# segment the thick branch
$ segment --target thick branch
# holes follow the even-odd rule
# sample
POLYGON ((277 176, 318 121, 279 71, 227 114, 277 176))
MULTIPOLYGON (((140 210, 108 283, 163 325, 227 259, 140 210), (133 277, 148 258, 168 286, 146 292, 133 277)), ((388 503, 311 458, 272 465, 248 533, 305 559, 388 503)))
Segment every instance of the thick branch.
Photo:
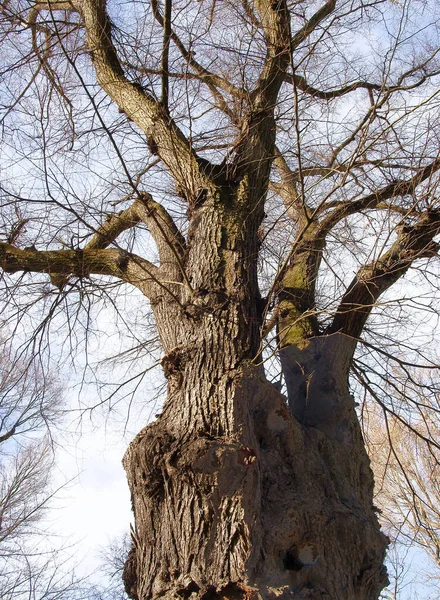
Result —
MULTIPOLYGON (((267 0, 255 0, 255 6, 266 38, 267 50, 265 62, 258 81, 255 88, 251 94, 252 103, 251 112, 242 127, 242 133, 236 145, 236 164, 241 166, 252 164, 259 164, 262 159, 272 160, 275 141, 275 133, 274 110, 280 89, 286 77, 287 70, 291 62, 291 54, 295 48, 311 34, 315 29, 335 8, 335 0, 330 0, 318 10, 302 28, 292 38, 290 30, 290 14, 287 1, 274 2, 267 0)), ((261 176, 266 177, 264 170, 261 176)))
POLYGON ((290 169, 284 156, 283 156, 276 147, 275 152, 274 164, 281 180, 281 184, 272 183, 271 186, 280 196, 282 200, 288 216, 301 227, 308 221, 308 209, 297 190, 298 178, 294 172, 290 169))
POLYGON ((235 164, 241 168, 250 166, 257 169, 258 183, 267 186, 268 182, 267 178, 273 156, 276 132, 274 112, 278 95, 290 62, 290 16, 286 1, 273 2, 269 0, 255 0, 255 6, 259 15, 266 39, 267 51, 264 65, 257 83, 251 94, 251 106, 250 111, 242 125, 242 131, 235 146, 236 155, 235 164))
POLYGON ((118 106, 124 112, 144 131, 153 148, 170 170, 173 176, 186 195, 195 196, 202 176, 201 166, 205 163, 196 156, 188 141, 161 103, 156 101, 147 91, 137 84, 131 83, 125 76, 112 41, 111 23, 106 11, 105 2, 90 0, 78 0, 75 5, 83 17, 87 36, 87 43, 99 84, 118 106))
POLYGON ((291 45, 291 51, 295 50, 302 42, 306 40, 309 36, 325 18, 331 14, 335 10, 336 6, 336 0, 328 0, 309 20, 301 29, 292 36, 291 45))
POLYGON ((172 0, 165 0, 164 24, 163 27, 164 32, 163 35, 163 44, 161 61, 162 77, 162 96, 161 101, 167 111, 168 109, 169 85, 168 71, 169 73, 169 53, 171 29, 171 20, 172 0))
POLYGON ((106 275, 113 276, 137 287, 148 297, 152 297, 158 290, 160 270, 150 262, 131 253, 116 249, 52 250, 48 251, 40 251, 33 248, 19 249, 7 243, 0 243, 0 266, 6 273, 31 272, 46 273, 50 275, 59 275, 80 277, 87 277, 91 275, 106 275))
POLYGON ((383 90, 383 86, 378 84, 371 83, 364 81, 353 82, 337 89, 325 91, 310 85, 304 77, 295 73, 286 75, 286 82, 294 84, 301 91, 313 97, 325 100, 329 100, 343 96, 359 89, 364 89, 372 91, 379 91, 383 90))
POLYGON ((284 79, 286 71, 290 62, 290 16, 286 1, 274 2, 267 0, 256 0, 255 3, 264 32, 267 46, 267 52, 263 69, 255 89, 252 94, 254 98, 254 110, 259 111, 273 110, 275 105, 279 90, 284 79))
POLYGON ((186 280, 184 265, 186 246, 185 240, 170 215, 162 205, 154 201, 150 194, 141 193, 136 201, 139 216, 142 221, 147 227, 156 243, 159 254, 161 269, 166 273, 168 278, 178 281, 186 280))
POLYGON ((130 207, 116 214, 112 214, 107 216, 104 222, 95 232, 92 238, 90 239, 85 248, 89 250, 105 249, 115 241, 120 234, 127 230, 132 228, 138 224, 140 220, 138 203, 134 202, 130 207))
POLYGON ((308 339, 318 334, 318 322, 315 302, 317 278, 322 256, 322 252, 325 244, 325 239, 320 236, 318 227, 312 222, 297 241, 294 252, 289 262, 282 271, 277 291, 278 301, 278 334, 280 346, 307 344, 308 339))
POLYGON ((7 432, 3 433, 5 434, 0 435, 0 444, 6 441, 12 437, 13 437, 16 432, 17 424, 16 422, 7 432))
MULTIPOLYGON (((309 84, 304 76, 296 74, 286 74, 286 82, 294 84, 298 89, 314 98, 325 100, 330 100, 344 96, 359 89, 364 89, 368 91, 375 91, 388 94, 398 91, 409 91, 421 86, 429 79, 439 74, 439 70, 435 70, 430 73, 424 73, 420 79, 413 83, 405 86, 401 83, 394 86, 387 86, 365 81, 357 81, 332 90, 321 90, 309 84)), ((402 75, 399 81, 403 80, 414 73, 414 68, 412 70, 402 75)))
POLYGON ((354 339, 359 338, 367 319, 378 300, 380 296, 405 274, 416 259, 432 257, 437 254, 440 245, 432 240, 440 231, 440 213, 432 211, 425 214, 415 226, 402 226, 398 232, 398 238, 387 252, 374 262, 362 267, 349 286, 343 297, 328 333, 342 332, 354 339))
MULTIPOLYGON (((421 170, 410 164, 402 162, 394 162, 390 160, 363 158, 350 163, 318 164, 306 166, 302 166, 301 173, 303 177, 318 177, 322 180, 338 175, 344 174, 369 167, 374 167, 386 169, 406 170, 418 173, 421 170)), ((276 147, 274 163, 282 180, 282 184, 275 182, 271 182, 271 188, 279 194, 281 186, 285 184, 287 188, 300 182, 300 174, 298 169, 292 170, 289 166, 285 158, 276 147)), ((330 209, 342 207, 344 203, 340 200, 327 202, 318 209, 317 214, 319 214, 330 209)), ((351 201, 345 201, 346 206, 351 201)), ((291 204, 292 200, 288 203, 291 204)))
POLYGON ((109 246, 122 232, 135 226, 141 221, 146 225, 154 240, 158 249, 161 269, 169 278, 180 282, 184 274, 184 267, 183 263, 185 251, 185 241, 170 215, 162 205, 154 201, 150 194, 144 193, 139 193, 138 197, 130 207, 117 214, 109 215, 86 246, 85 249, 103 249, 109 246))

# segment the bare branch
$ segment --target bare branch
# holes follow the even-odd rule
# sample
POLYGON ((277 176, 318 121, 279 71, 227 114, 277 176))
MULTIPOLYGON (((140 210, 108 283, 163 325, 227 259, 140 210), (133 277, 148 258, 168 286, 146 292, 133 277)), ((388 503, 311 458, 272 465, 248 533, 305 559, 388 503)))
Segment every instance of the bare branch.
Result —
POLYGON ((260 173, 257 177, 267 186, 267 179, 269 163, 272 159, 276 133, 274 114, 277 98, 290 61, 290 16, 286 1, 274 3, 268 0, 256 0, 255 5, 260 18, 266 39, 267 49, 265 62, 257 83, 251 94, 251 106, 250 111, 242 126, 242 131, 236 143, 235 148, 236 153, 235 164, 242 168, 244 165, 259 166, 260 173))
POLYGON ((398 231, 398 238, 387 252, 374 262, 362 267, 349 286, 342 299, 333 321, 327 333, 341 332, 355 339, 359 337, 368 317, 381 295, 406 273, 415 260, 423 258, 430 258, 437 255, 440 245, 432 240, 440 231, 440 214, 434 210, 425 214, 416 225, 410 226, 403 225, 398 231))
POLYGON ((21 271, 44 273, 55 275, 73 276, 82 278, 92 275, 107 275, 116 277, 139 288, 146 296, 151 297, 157 290, 157 285, 160 281, 160 270, 154 265, 148 261, 128 252, 116 249, 53 250, 47 251, 41 251, 31 248, 21 250, 11 245, 4 243, 0 243, 0 266, 6 273, 15 273, 21 271))
POLYGON ((161 270, 166 273, 168 278, 178 278, 175 280, 181 280, 184 273, 183 259, 186 245, 184 239, 164 206, 154 201, 150 194, 140 192, 138 196, 131 206, 117 214, 109 215, 106 220, 97 231, 85 247, 86 250, 103 249, 109 246, 124 231, 136 226, 139 222, 143 222, 147 227, 156 243, 159 254, 161 270))
MULTIPOLYGON (((321 224, 321 228, 323 232, 328 232, 342 219, 359 212, 366 210, 374 209, 385 203, 386 201, 396 197, 401 197, 412 194, 420 183, 428 179, 440 169, 440 159, 436 159, 435 161, 419 169, 417 173, 411 178, 402 180, 395 181, 374 192, 356 200, 340 202, 337 207, 324 218, 321 224)), ((327 206, 323 204, 319 211, 325 211, 327 206)))
POLYGON ((276 148, 275 153, 274 163, 281 180, 281 184, 271 182, 271 187, 277 191, 282 199, 287 213, 292 220, 300 226, 304 226, 304 221, 308 221, 308 209, 299 194, 297 188, 298 178, 294 172, 290 169, 284 156, 276 148))
POLYGON ((161 101, 167 111, 168 111, 169 83, 168 73, 169 71, 169 54, 171 30, 171 22, 172 0, 165 0, 165 7, 163 25, 163 42, 161 67, 162 71, 162 96, 161 101))
MULTIPOLYGON (((219 91, 219 89, 223 89, 236 98, 240 98, 244 96, 245 91, 235 86, 223 77, 211 72, 200 64, 195 58, 194 53, 187 49, 176 33, 172 29, 170 23, 169 30, 168 45, 170 39, 172 40, 189 66, 195 71, 195 77, 204 82, 208 87, 216 101, 220 109, 232 118, 234 118, 233 112, 219 91)), ((166 19, 161 14, 157 0, 151 0, 151 4, 154 16, 165 32, 166 24, 166 19)), ((193 77, 190 73, 188 77, 193 77)))
MULTIPOLYGON (((327 91, 321 90, 309 84, 304 76, 299 75, 296 73, 286 75, 286 81, 296 85, 298 89, 314 98, 318 98, 324 100, 330 100, 339 98, 359 89, 364 89, 370 92, 374 91, 388 94, 399 91, 409 91, 417 88, 421 86, 428 80, 438 75, 440 72, 437 68, 430 72, 426 72, 426 65, 432 58, 402 74, 399 79, 399 83, 393 86, 389 86, 365 81, 356 81, 339 88, 327 91), (419 71, 423 73, 421 77, 416 82, 406 85, 403 84, 404 80, 413 75, 419 71)), ((438 55, 436 50, 434 56, 438 55)))
POLYGON ((291 45, 291 51, 295 50, 302 42, 306 40, 309 36, 318 26, 321 22, 335 10, 336 6, 336 0, 328 0, 307 22, 301 29, 292 36, 291 45))
MULTIPOLYGON (((167 113, 162 104, 158 102, 145 90, 137 84, 131 83, 125 76, 112 41, 111 26, 104 2, 96 2, 92 0, 80 0, 72 5, 82 14, 85 23, 88 47, 99 83, 116 104, 144 131, 151 145, 170 170, 184 193, 191 197, 196 195, 199 185, 194 186, 194 174, 202 177, 201 164, 206 165, 196 155, 184 135, 167 113)), ((51 4, 39 3, 38 10, 56 10, 51 4)), ((62 3, 64 9, 66 4, 62 3)))

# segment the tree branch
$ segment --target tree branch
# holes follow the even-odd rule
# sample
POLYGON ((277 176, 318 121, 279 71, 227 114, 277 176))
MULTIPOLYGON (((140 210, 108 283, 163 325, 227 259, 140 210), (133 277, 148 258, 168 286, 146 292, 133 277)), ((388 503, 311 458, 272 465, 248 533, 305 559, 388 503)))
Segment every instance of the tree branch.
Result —
POLYGON ((140 220, 146 225, 156 243, 159 254, 161 270, 172 280, 180 281, 184 280, 189 288, 191 287, 187 278, 184 265, 186 250, 186 243, 184 238, 178 229, 174 221, 163 205, 154 201, 151 195, 144 192, 140 194, 135 203, 136 204, 140 220))
POLYGON ((311 34, 314 30, 335 8, 336 0, 330 0, 318 10, 300 30, 292 38, 290 30, 290 14, 287 2, 283 1, 275 2, 268 0, 255 0, 255 7, 265 35, 267 47, 266 59, 257 83, 251 94, 251 110, 242 127, 242 132, 235 146, 236 154, 235 165, 258 164, 262 158, 272 159, 275 140, 275 133, 274 110, 281 86, 285 79, 294 49, 311 34))
POLYGON ((303 41, 307 39, 310 35, 322 21, 334 11, 336 7, 336 0, 328 0, 309 20, 301 29, 292 36, 291 43, 291 51, 295 50, 303 41))
POLYGON ((269 0, 255 0, 255 6, 265 34, 267 50, 265 62, 257 83, 250 95, 250 110, 242 125, 242 131, 235 145, 235 167, 258 166, 257 178, 267 186, 267 177, 275 143, 276 131, 274 112, 278 95, 290 62, 290 16, 287 2, 283 0, 276 2, 269 0))
MULTIPOLYGON (((71 3, 82 16, 85 24, 87 44, 99 84, 121 110, 129 116, 145 133, 150 145, 169 169, 185 195, 190 198, 195 197, 202 180, 207 177, 203 170, 207 162, 197 157, 185 136, 170 117, 162 104, 158 102, 144 89, 140 85, 130 82, 125 76, 115 48, 112 41, 111 24, 104 1, 92 0, 77 0, 71 3)), ((38 10, 57 10, 57 3, 54 8, 50 3, 38 3, 38 10)))
POLYGON ((398 230, 398 237, 390 249, 377 260, 361 268, 349 286, 341 301, 333 321, 326 334, 341 332, 354 339, 359 338, 367 319, 380 296, 405 274, 416 259, 427 258, 437 255, 440 245, 433 241, 434 237, 440 233, 440 211, 428 211, 415 226, 402 225, 398 230))
POLYGON ((317 88, 309 84, 303 76, 296 74, 289 74, 286 75, 286 82, 296 85, 298 89, 314 98, 318 98, 324 100, 329 100, 343 96, 353 91, 360 89, 379 91, 383 90, 383 86, 378 84, 371 83, 364 81, 357 81, 337 89, 325 91, 317 88))
MULTIPOLYGON (((207 85, 214 97, 219 108, 233 119, 233 114, 223 96, 220 94, 219 89, 223 89, 235 97, 244 97, 245 91, 235 86, 224 78, 211 72, 202 66, 195 58, 193 53, 187 49, 179 37, 170 26, 169 29, 169 39, 173 41, 188 65, 194 70, 198 79, 207 85)), ((151 0, 151 5, 154 17, 165 31, 165 23, 166 19, 161 14, 159 10, 158 0, 151 0)))
POLYGON ((273 111, 278 93, 285 76, 286 71, 290 62, 290 15, 286 1, 273 2, 269 0, 256 0, 255 5, 262 25, 266 40, 267 50, 265 62, 257 84, 252 93, 254 111, 265 111, 269 109, 273 111))
POLYGON ((171 29, 171 22, 172 0, 165 0, 165 6, 163 30, 163 44, 161 61, 162 79, 162 94, 161 101, 168 113, 169 83, 168 73, 169 71, 169 53, 171 29))
POLYGON ((276 147, 275 152, 274 164, 281 180, 281 184, 271 183, 271 187, 280 195, 287 213, 289 217, 301 227, 308 221, 308 209, 300 196, 297 189, 298 178, 294 172, 290 169, 285 158, 276 147))
POLYGON ((412 84, 402 85, 405 78, 412 76, 416 70, 423 70, 425 63, 416 68, 406 72, 398 79, 400 83, 393 86, 387 86, 365 81, 356 81, 337 89, 325 91, 317 88, 309 84, 304 76, 296 74, 287 74, 285 80, 289 83, 296 85, 298 89, 314 98, 325 100, 330 100, 344 96, 359 89, 364 89, 368 91, 375 91, 389 94, 398 91, 409 91, 421 86, 429 79, 436 76, 440 73, 438 69, 428 73, 423 73, 422 77, 412 84))
POLYGON ((33 248, 19 249, 9 244, 0 242, 0 266, 6 273, 14 273, 22 271, 44 273, 51 275, 73 276, 82 278, 92 275, 110 275, 138 287, 146 296, 151 298, 157 293, 161 274, 159 268, 148 261, 134 254, 117 249, 92 249, 39 251, 33 248))
POLYGON ((145 192, 139 192, 138 196, 131 206, 117 214, 109 215, 106 220, 97 230, 85 247, 87 250, 107 248, 124 231, 133 227, 142 222, 146 225, 156 244, 159 254, 161 271, 170 279, 181 281, 184 276, 184 268, 183 264, 186 246, 185 241, 170 215, 162 205, 154 201, 151 195, 145 192))
MULTIPOLYGON (((341 203, 325 217, 321 223, 321 229, 324 234, 329 232, 340 220, 361 211, 374 209, 391 198, 408 195, 413 193, 418 185, 429 178, 440 169, 440 158, 427 165, 419 169, 417 173, 411 178, 402 180, 395 181, 368 195, 354 201, 349 200, 341 203)), ((329 207, 323 204, 321 210, 325 210, 329 207)))

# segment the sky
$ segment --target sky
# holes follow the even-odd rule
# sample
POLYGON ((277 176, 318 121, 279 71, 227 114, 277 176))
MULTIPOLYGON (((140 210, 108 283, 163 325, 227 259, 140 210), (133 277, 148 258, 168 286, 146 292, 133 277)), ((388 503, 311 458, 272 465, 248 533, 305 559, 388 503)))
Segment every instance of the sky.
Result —
POLYGON ((51 516, 51 528, 71 542, 78 543, 76 555, 82 560, 81 570, 86 574, 98 567, 100 549, 108 545, 109 540, 127 533, 132 519, 128 486, 121 461, 127 445, 127 440, 102 429, 84 425, 82 435, 77 439, 65 440, 64 445, 57 450, 57 461, 55 471, 55 480, 57 485, 67 484, 58 494, 51 516))

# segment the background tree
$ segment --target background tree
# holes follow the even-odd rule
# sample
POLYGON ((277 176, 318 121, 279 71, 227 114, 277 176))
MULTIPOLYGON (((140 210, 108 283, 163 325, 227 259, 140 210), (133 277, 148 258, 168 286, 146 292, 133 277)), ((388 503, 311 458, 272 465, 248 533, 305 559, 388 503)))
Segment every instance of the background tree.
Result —
POLYGON ((102 593, 105 599, 113 600, 126 600, 127 596, 124 589, 123 580, 123 574, 126 558, 131 546, 131 537, 125 533, 122 537, 111 539, 107 547, 102 549, 101 558, 101 568, 106 576, 106 585, 102 593))
POLYGON ((440 546, 439 493, 440 486, 439 473, 439 449, 425 440, 439 440, 438 423, 429 418, 412 423, 411 430, 396 417, 388 416, 384 425, 377 416, 369 415, 367 436, 369 450, 376 478, 376 490, 375 501, 382 511, 381 520, 393 543, 401 548, 401 554, 414 547, 423 550, 425 554, 425 568, 418 568, 419 580, 424 583, 428 583, 438 591, 440 546))
POLYGON ((108 578, 101 576, 98 584, 92 582, 91 573, 82 577, 78 576, 75 569, 78 562, 75 558, 75 541, 69 540, 70 545, 60 536, 56 536, 50 525, 53 514, 54 500, 60 489, 55 488, 52 476, 56 462, 58 429, 65 411, 65 397, 60 381, 53 375, 48 375, 38 359, 27 359, 23 352, 14 351, 9 341, 2 339, 0 350, 0 595, 3 600, 119 600, 126 597, 112 579, 117 556, 116 549, 109 548, 103 568, 108 578), (111 564, 110 556, 114 558, 111 564))
MULTIPOLYGON (((167 381, 167 397, 162 414, 135 437, 124 458, 133 504, 136 531, 123 576, 131 598, 161 597, 375 599, 386 582, 383 560, 388 539, 379 530, 373 499, 373 480, 348 380, 350 367, 367 392, 366 401, 379 400, 386 414, 397 410, 375 392, 388 372, 404 374, 407 364, 435 367, 437 360, 414 335, 406 345, 407 326, 393 327, 409 308, 426 318, 437 311, 436 264, 440 226, 437 191, 440 162, 438 148, 438 26, 435 3, 373 0, 312 2, 282 0, 110 3, 94 0, 35 2, 6 0, 3 5, 3 202, 4 240, 0 246, 0 263, 4 272, 4 311, 17 330, 33 328, 33 347, 63 353, 54 329, 72 333, 71 353, 82 348, 82 331, 90 332, 98 310, 116 309, 113 323, 128 325, 121 347, 129 354, 128 335, 135 338, 134 350, 146 361, 140 372, 128 377, 131 387, 138 385, 151 363, 143 332, 152 324, 144 312, 151 307, 163 355, 161 362, 167 381), (418 289, 414 295, 400 286, 403 277, 418 289), (272 386, 279 356, 281 379, 272 386), (135 289, 124 305, 128 287, 135 289)), ((418 406, 401 394, 403 421, 409 424, 418 406)))
POLYGON ((78 580, 71 576, 66 576, 65 564, 66 560, 61 551, 54 551, 47 542, 47 534, 44 522, 54 491, 50 481, 54 455, 53 440, 53 428, 60 421, 63 397, 60 384, 54 377, 46 376, 38 361, 29 360, 14 351, 6 340, 2 339, 0 351, 0 593, 3 600, 33 598, 65 599, 74 597, 73 589, 80 587, 78 580))

